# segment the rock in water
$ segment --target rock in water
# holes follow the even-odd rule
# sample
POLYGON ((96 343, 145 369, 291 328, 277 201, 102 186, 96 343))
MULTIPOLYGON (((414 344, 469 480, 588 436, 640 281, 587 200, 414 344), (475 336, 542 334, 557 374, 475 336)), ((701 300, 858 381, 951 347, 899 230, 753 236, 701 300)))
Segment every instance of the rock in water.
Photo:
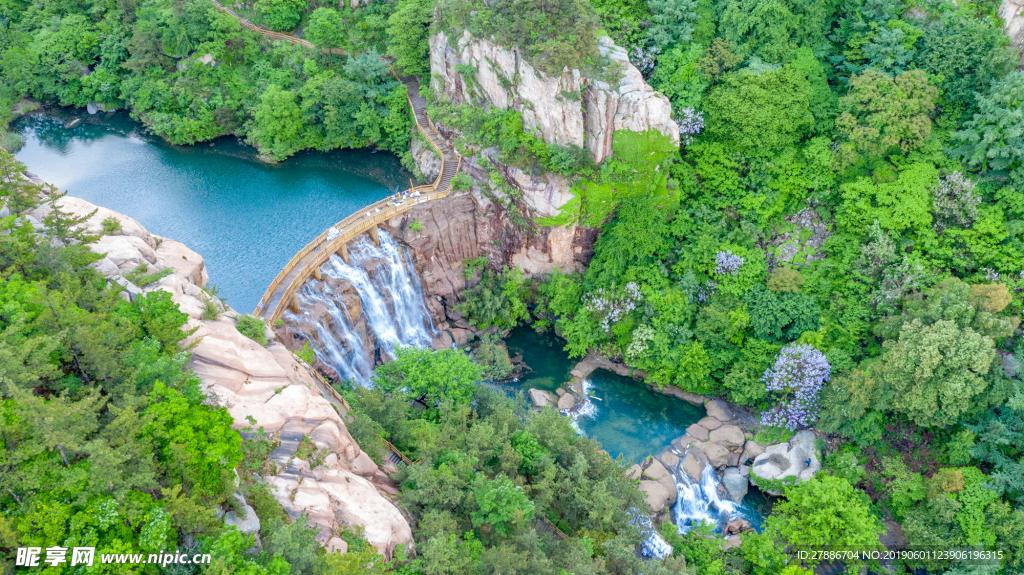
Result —
POLYGON ((753 481, 765 492, 779 496, 783 494, 782 490, 766 486, 756 479, 779 480, 790 482, 801 482, 812 478, 821 468, 820 457, 815 442, 815 434, 809 430, 804 430, 795 434, 789 443, 781 443, 768 446, 762 454, 757 456, 752 466, 753 481))
POLYGON ((673 486, 669 487, 665 482, 646 480, 641 480, 639 488, 647 495, 647 501, 652 513, 658 514, 662 511, 669 505, 675 502, 677 493, 673 486))
POLYGON ((644 471, 644 476, 656 481, 660 480, 670 475, 669 471, 664 466, 658 459, 652 459, 650 464, 644 471))
POLYGON ((711 431, 715 430, 719 428, 723 425, 721 421, 713 417, 707 416, 698 421, 698 424, 707 429, 711 431))
POLYGON ((563 410, 572 409, 576 404, 576 399, 574 395, 567 393, 556 400, 557 404, 559 410, 563 410))
POLYGON ((703 466, 697 457, 692 453, 688 453, 683 459, 681 468, 694 483, 699 483, 702 476, 703 466))
POLYGON ((708 460, 712 467, 719 468, 727 465, 728 464, 730 452, 724 447, 715 443, 706 443, 703 448, 708 460))
POLYGON ((742 475, 736 467, 728 467, 723 474, 722 481, 726 491, 734 502, 741 505, 743 500, 748 491, 749 484, 747 478, 742 475))
POLYGON ((558 403, 558 399, 549 392, 532 388, 528 390, 528 394, 533 404, 537 407, 542 407, 558 403))
POLYGON ((87 112, 91 115, 95 115, 99 110, 99 109, 95 103, 91 102, 90 101, 87 105, 87 112))
POLYGON ((686 431, 688 435, 701 441, 707 441, 709 438, 709 431, 701 425, 697 424, 693 424, 688 427, 686 431))

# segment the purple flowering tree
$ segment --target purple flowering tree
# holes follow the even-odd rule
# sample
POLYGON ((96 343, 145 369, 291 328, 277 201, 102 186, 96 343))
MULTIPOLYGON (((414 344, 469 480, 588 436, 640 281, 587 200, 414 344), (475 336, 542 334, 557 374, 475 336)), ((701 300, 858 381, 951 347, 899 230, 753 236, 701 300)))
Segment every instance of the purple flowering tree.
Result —
POLYGON ((605 332, 609 331, 612 324, 617 322, 626 316, 631 311, 635 309, 637 305, 643 298, 638 284, 631 282, 626 284, 621 292, 615 292, 601 288, 583 296, 584 308, 596 316, 601 317, 601 327, 605 332))
POLYGON ((762 379, 768 391, 778 392, 783 398, 783 402, 771 410, 763 413, 761 419, 762 425, 777 427, 786 427, 792 430, 812 425, 817 420, 818 410, 817 396, 823 386, 830 376, 830 366, 824 354, 816 348, 806 344, 792 344, 783 348, 776 357, 774 365, 767 369, 762 379))
POLYGON ((680 137, 682 144, 688 146, 692 143, 693 137, 699 134, 704 128, 704 119, 702 111, 698 111, 693 108, 683 108, 674 119, 679 127, 680 137))
POLYGON ((724 250, 716 253, 716 266, 715 273, 721 275, 736 275, 741 267, 745 262, 744 258, 735 254, 729 250, 724 250))

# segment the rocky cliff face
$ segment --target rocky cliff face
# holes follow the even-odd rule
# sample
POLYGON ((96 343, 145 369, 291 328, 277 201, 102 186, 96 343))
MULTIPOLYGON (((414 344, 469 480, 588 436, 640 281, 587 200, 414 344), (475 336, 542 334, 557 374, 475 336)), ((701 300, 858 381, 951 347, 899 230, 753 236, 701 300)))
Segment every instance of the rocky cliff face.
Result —
MULTIPOLYGON (((1010 39, 1013 46, 1019 50, 1024 49, 1024 0, 1002 0, 999 13, 1005 22, 1005 33, 1010 39)), ((1024 55, 1022 55, 1021 67, 1024 67, 1024 55)))
POLYGON ((466 31, 458 39, 450 39, 443 31, 430 37, 430 55, 433 91, 452 103, 486 103, 499 108, 513 108, 522 112, 525 126, 538 131, 548 143, 577 146, 588 149, 597 163, 612 153, 611 145, 613 133, 621 128, 641 132, 653 127, 678 142, 679 132, 668 100, 645 83, 640 73, 629 61, 625 51, 605 36, 600 39, 599 51, 609 60, 607 76, 620 75, 617 82, 583 77, 578 70, 567 70, 559 76, 551 77, 531 66, 517 49, 506 48, 484 39, 474 38, 466 31), (477 70, 474 78, 464 78, 457 70, 457 65, 471 65, 477 70))
MULTIPOLYGON (((421 281, 427 306, 435 325, 443 332, 442 339, 435 347, 449 347, 452 341, 461 346, 471 335, 468 322, 453 309, 461 300, 461 292, 479 281, 479 275, 469 279, 462 277, 463 261, 485 256, 492 261, 500 262, 504 256, 502 242, 504 230, 500 207, 475 193, 463 193, 417 206, 407 212, 388 221, 386 230, 409 249, 421 281), (412 222, 418 222, 423 226, 419 231, 411 229, 412 222)), ((512 255, 512 263, 529 275, 549 273, 556 267, 564 271, 583 270, 590 259, 595 231, 572 228, 541 228, 535 236, 527 239, 522 250, 512 255)))
MULTIPOLYGON (((430 37, 432 89, 442 99, 454 103, 516 109, 523 114, 525 127, 540 134, 549 143, 585 147, 598 163, 612 154, 612 140, 615 130, 644 131, 653 127, 678 142, 679 134, 668 100, 647 85, 624 51, 603 37, 599 49, 609 62, 603 79, 583 77, 578 70, 567 70, 559 76, 549 76, 528 64, 517 49, 503 47, 465 33, 454 40, 442 32, 430 37), (457 71, 468 64, 477 71, 471 78, 457 71)), ((463 155, 462 171, 472 177, 475 183, 462 199, 453 197, 418 208, 389 223, 391 231, 413 249, 413 257, 424 274, 424 291, 450 310, 466 282, 457 275, 463 259, 484 255, 497 265, 515 266, 529 276, 547 274, 556 269, 581 272, 588 264, 596 231, 577 227, 524 229, 511 221, 556 215, 572 197, 570 178, 550 173, 532 174, 501 163, 493 149, 475 151, 459 150, 463 155), (494 172, 519 194, 507 199, 491 179, 494 172), (424 223, 424 229, 413 233, 406 227, 413 221, 424 223)), ((432 149, 414 143, 411 154, 422 172, 429 178, 439 172, 438 158, 432 149)), ((437 123, 438 131, 454 145, 453 132, 437 123)), ((435 320, 451 319, 451 314, 434 309, 435 320)))
MULTIPOLYGON (((398 544, 412 544, 411 529, 397 507, 377 490, 396 492, 387 478, 349 435, 344 422, 306 366, 299 363, 285 346, 274 340, 265 348, 238 332, 233 318, 237 314, 228 307, 218 320, 202 320, 207 295, 201 289, 209 280, 202 257, 182 244, 170 239, 154 237, 133 219, 77 198, 65 197, 56 202, 63 210, 79 216, 98 210, 83 226, 93 233, 103 233, 102 220, 112 216, 120 222, 123 230, 116 235, 104 235, 91 249, 106 256, 93 266, 109 279, 126 285, 123 275, 145 262, 150 271, 173 270, 157 283, 141 290, 128 283, 128 294, 161 289, 167 291, 189 319, 187 328, 199 328, 193 337, 192 366, 211 400, 226 408, 240 428, 251 417, 269 433, 278 433, 282 445, 270 456, 278 465, 276 474, 265 477, 275 496, 293 518, 308 512, 312 524, 320 530, 319 540, 331 549, 345 549, 344 541, 334 536, 345 526, 363 526, 366 538, 383 553, 390 554, 398 544), (294 457, 298 442, 307 435, 325 456, 317 467, 294 457)), ((49 208, 43 207, 31 215, 40 221, 49 208)))

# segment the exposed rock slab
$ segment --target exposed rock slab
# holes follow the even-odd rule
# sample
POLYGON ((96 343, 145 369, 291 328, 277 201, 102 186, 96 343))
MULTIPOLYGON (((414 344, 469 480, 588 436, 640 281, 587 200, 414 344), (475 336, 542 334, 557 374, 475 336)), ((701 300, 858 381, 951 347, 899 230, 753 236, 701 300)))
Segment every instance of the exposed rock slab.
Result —
POLYGON ((737 467, 727 467, 724 471, 722 477, 722 483, 730 498, 737 504, 741 504, 748 491, 749 485, 748 478, 742 475, 737 467))
MULTIPOLYGON (((752 466, 752 474, 759 478, 771 481, 800 482, 810 479, 821 469, 820 457, 816 445, 814 432, 807 430, 802 430, 794 435, 789 443, 781 443, 768 446, 762 454, 757 456, 752 466)), ((754 479, 755 483, 763 490, 774 495, 782 495, 784 490, 770 487, 754 479)))
MULTIPOLYGON (((152 271, 169 269, 173 272, 150 286, 143 286, 143 291, 164 290, 189 318, 186 328, 197 328, 193 337, 192 366, 208 396, 228 411, 238 428, 246 425, 249 416, 268 433, 283 431, 282 451, 276 452, 275 460, 283 470, 266 479, 276 498, 294 518, 307 511, 313 525, 319 529, 321 543, 327 543, 342 526, 363 527, 367 540, 383 553, 390 554, 398 544, 412 545, 411 529, 397 507, 379 493, 374 484, 361 475, 376 468, 350 436, 340 415, 321 393, 311 373, 281 344, 271 340, 266 349, 237 331, 232 317, 236 315, 229 307, 219 320, 202 320, 204 301, 202 288, 208 278, 202 257, 179 242, 163 239, 159 242, 132 219, 101 208, 86 223, 100 228, 103 217, 115 217, 122 225, 121 235, 104 236, 89 248, 103 254, 123 273, 145 262, 152 271), (293 458, 297 443, 305 434, 334 455, 330 469, 318 469, 316 478, 307 463, 293 458)), ((57 203, 74 215, 87 215, 97 208, 84 200, 64 197, 57 203)), ((236 517, 240 524, 251 519, 236 517)))
POLYGON ((722 446, 731 451, 736 450, 743 446, 745 441, 744 433, 738 426, 732 425, 725 425, 713 430, 709 434, 709 441, 722 446))
POLYGON ((551 77, 527 63, 518 49, 500 46, 488 40, 474 37, 467 31, 457 38, 449 38, 444 31, 430 36, 431 88, 450 102, 472 104, 486 103, 502 109, 515 108, 522 112, 525 128, 538 131, 548 143, 588 148, 597 163, 613 153, 611 147, 614 131, 622 129, 642 132, 653 127, 678 143, 679 137, 678 125, 672 120, 671 105, 667 99, 644 82, 641 74, 629 61, 625 51, 606 37, 601 37, 599 51, 623 73, 615 85, 583 77, 578 71, 568 71, 551 77), (458 65, 472 65, 477 71, 468 83, 458 71, 458 65))

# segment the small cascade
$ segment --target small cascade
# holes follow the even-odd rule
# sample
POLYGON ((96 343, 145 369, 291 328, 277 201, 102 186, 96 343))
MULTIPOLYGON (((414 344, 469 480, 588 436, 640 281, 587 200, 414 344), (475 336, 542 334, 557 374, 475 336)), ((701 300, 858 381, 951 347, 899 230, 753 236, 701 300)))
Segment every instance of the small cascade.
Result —
POLYGON ((679 469, 672 470, 677 484, 677 500, 673 509, 674 518, 681 534, 699 526, 702 522, 706 522, 720 529, 728 522, 737 518, 743 518, 756 525, 760 524, 760 519, 756 512, 744 505, 738 505, 727 497, 720 496, 720 482, 714 470, 709 463, 706 463, 699 483, 695 483, 686 473, 679 469))
POLYGON ((644 557, 655 559, 663 559, 672 555, 673 549, 669 543, 660 535, 654 527, 648 514, 635 508, 631 508, 630 511, 633 516, 632 523, 637 526, 643 539, 641 546, 641 552, 644 557))
MULTIPOLYGON (((343 280, 354 288, 360 300, 363 317, 376 339, 381 353, 392 357, 397 346, 428 347, 436 333, 423 298, 421 285, 410 258, 387 232, 379 230, 380 246, 375 245, 364 235, 349 245, 350 263, 345 263, 336 253, 320 268, 325 279, 343 280)), ((330 282, 308 280, 298 295, 300 308, 307 309, 320 304, 330 317, 330 326, 316 323, 317 337, 312 339, 308 333, 302 333, 310 342, 318 358, 331 367, 341 376, 365 385, 370 382, 376 353, 355 330, 341 296, 330 287, 330 282)), ((300 325, 297 314, 286 312, 283 317, 293 325, 300 325)))
POLYGON ((583 404, 571 410, 561 410, 563 415, 567 415, 571 417, 571 425, 578 434, 585 435, 583 431, 579 426, 578 420, 581 418, 595 419, 599 410, 592 400, 592 396, 594 385, 589 379, 584 379, 581 384, 583 392, 584 400, 583 404))

